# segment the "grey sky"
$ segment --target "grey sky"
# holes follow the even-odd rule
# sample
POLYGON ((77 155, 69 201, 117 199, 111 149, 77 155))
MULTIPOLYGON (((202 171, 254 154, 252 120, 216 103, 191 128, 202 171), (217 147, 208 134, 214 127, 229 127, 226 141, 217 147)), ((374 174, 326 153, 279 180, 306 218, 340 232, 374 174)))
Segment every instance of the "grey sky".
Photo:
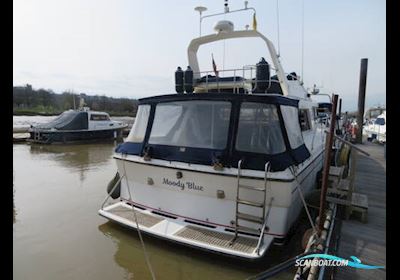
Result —
MULTIPOLYGON (((32 84, 34 88, 47 88, 59 92, 66 90, 119 97, 139 98, 147 96, 174 92, 173 73, 178 65, 187 68, 186 48, 192 38, 197 37, 199 32, 198 14, 192 9, 198 5, 207 6, 210 13, 222 12, 224 1, 164 0, 143 1, 123 0, 14 0, 13 65, 14 85, 32 84)), ((305 50, 304 79, 306 87, 311 87, 314 83, 323 87, 321 91, 338 93, 343 99, 343 110, 356 110, 357 102, 360 59, 364 57, 369 59, 367 87, 367 106, 386 103, 386 3, 381 0, 352 0, 318 1, 304 0, 305 10, 305 50)), ((301 0, 279 0, 281 60, 285 71, 301 73, 301 0)), ((257 63, 261 56, 266 56, 264 45, 254 39, 226 41, 225 56, 225 68, 257 63)), ((258 30, 271 39, 277 48, 276 0, 250 0, 249 6, 257 8, 258 30)), ((200 68, 211 70, 211 52, 214 56, 219 69, 223 67, 223 43, 219 42, 199 49, 200 68)), ((236 29, 243 29, 246 23, 251 25, 252 16, 250 12, 230 15, 226 17, 234 22, 236 29)), ((212 28, 218 17, 204 21, 203 35, 213 32, 212 28)), ((243 8, 243 1, 230 1, 230 9, 243 8)))

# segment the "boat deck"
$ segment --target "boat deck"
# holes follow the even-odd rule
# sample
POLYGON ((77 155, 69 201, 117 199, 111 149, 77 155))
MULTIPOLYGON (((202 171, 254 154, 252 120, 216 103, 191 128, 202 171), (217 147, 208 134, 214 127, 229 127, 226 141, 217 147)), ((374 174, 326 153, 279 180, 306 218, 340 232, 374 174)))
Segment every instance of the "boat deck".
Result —
POLYGON ((168 239, 183 244, 237 257, 249 259, 256 259, 262 257, 274 240, 273 236, 265 234, 259 253, 256 250, 258 242, 258 237, 239 234, 234 243, 230 244, 234 236, 234 232, 228 232, 222 227, 208 228, 204 226, 191 224, 187 223, 185 219, 177 218, 175 219, 158 215, 149 210, 144 210, 136 208, 133 210, 131 206, 124 202, 117 202, 98 211, 100 215, 110 220, 121 224, 131 228, 136 229, 136 219, 141 231, 153 235, 168 239))
MULTIPOLYGON (((384 146, 367 142, 358 146, 370 154, 370 157, 358 153, 355 178, 355 191, 364 194, 368 195, 368 223, 361 223, 360 221, 352 219, 343 221, 342 226, 338 252, 337 255, 347 259, 351 256, 355 256, 360 259, 363 263, 371 265, 386 265, 386 161, 384 157, 384 146)), ((350 267, 339 267, 335 279, 386 279, 386 270, 382 269, 370 270, 358 269, 350 267)))
POLYGON ((140 226, 143 226, 148 228, 153 226, 162 221, 163 219, 161 218, 146 214, 135 210, 130 209, 121 205, 117 205, 119 206, 113 208, 109 210, 109 212, 122 218, 124 218, 133 222, 135 222, 135 216, 133 215, 136 215, 137 221, 140 226))
POLYGON ((210 244, 216 246, 241 252, 252 253, 255 249, 257 245, 257 240, 239 236, 231 246, 230 243, 232 239, 232 235, 213 231, 205 229, 192 226, 185 226, 182 230, 178 231, 175 235, 189 240, 193 240, 210 244))

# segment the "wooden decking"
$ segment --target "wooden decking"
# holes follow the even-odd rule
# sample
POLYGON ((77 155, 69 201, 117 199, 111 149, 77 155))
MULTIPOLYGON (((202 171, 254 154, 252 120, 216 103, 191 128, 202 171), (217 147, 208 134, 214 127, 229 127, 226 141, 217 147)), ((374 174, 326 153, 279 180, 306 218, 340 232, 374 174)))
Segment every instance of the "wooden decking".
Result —
MULTIPOLYGON (((386 265, 386 161, 384 157, 384 147, 378 144, 366 143, 358 146, 371 154, 370 158, 358 153, 355 178, 355 192, 368 195, 368 222, 364 224, 357 219, 344 220, 342 225, 339 249, 337 255, 347 259, 351 256, 355 256, 361 260, 363 264, 376 265, 386 265)), ((349 279, 353 280, 360 279, 386 279, 386 270, 367 270, 348 267, 338 267, 335 279, 349 279)))

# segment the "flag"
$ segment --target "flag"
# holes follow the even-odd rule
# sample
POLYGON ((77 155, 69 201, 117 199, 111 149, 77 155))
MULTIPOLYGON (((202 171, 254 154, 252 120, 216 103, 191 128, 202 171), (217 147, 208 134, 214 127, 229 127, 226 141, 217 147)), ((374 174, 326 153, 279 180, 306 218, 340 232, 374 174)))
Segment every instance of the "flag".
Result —
POLYGON ((254 12, 253 17, 253 30, 257 30, 257 24, 256 15, 254 12))
POLYGON ((217 66, 216 66, 213 55, 212 53, 212 64, 215 75, 218 76, 217 66))

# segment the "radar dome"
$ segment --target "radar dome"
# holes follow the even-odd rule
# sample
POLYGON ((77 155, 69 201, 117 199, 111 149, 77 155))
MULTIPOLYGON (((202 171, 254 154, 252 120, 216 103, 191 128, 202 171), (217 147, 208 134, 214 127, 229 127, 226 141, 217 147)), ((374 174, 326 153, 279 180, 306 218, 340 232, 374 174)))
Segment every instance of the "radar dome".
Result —
POLYGON ((217 33, 221 33, 219 32, 225 33, 232 32, 234 29, 234 24, 230 21, 226 20, 222 20, 220 21, 219 21, 215 24, 214 29, 217 33))

